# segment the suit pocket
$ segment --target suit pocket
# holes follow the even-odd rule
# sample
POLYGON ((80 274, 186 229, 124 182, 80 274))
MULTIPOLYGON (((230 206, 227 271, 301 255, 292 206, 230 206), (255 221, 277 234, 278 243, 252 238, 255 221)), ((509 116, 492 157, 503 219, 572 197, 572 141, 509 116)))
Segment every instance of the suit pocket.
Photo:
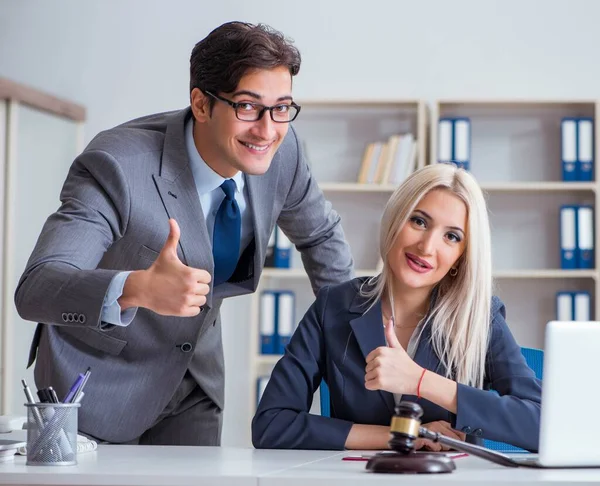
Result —
POLYGON ((97 350, 113 355, 119 355, 127 343, 127 341, 111 336, 105 332, 86 327, 68 326, 58 326, 59 333, 63 335, 67 335, 97 350))
POLYGON ((151 265, 156 260, 160 253, 144 245, 142 245, 139 250, 138 252, 138 256, 143 260, 149 262, 151 265))

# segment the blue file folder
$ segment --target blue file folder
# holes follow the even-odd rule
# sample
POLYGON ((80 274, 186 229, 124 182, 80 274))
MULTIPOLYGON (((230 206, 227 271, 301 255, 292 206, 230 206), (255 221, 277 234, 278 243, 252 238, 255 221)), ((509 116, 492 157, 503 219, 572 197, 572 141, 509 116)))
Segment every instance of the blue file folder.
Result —
POLYGON ((577 255, 577 206, 563 205, 560 209, 560 239, 561 269, 574 269, 578 268, 577 255))

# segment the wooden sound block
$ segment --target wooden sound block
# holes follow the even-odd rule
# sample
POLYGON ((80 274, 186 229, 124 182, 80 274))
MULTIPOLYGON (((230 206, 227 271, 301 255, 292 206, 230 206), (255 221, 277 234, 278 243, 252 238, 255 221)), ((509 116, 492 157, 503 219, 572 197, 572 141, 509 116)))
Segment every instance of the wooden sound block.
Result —
POLYGON ((366 469, 375 473, 417 474, 440 473, 449 473, 456 469, 456 465, 452 459, 444 455, 422 453, 418 454, 414 453, 404 454, 392 454, 387 452, 384 454, 376 454, 367 462, 366 469))

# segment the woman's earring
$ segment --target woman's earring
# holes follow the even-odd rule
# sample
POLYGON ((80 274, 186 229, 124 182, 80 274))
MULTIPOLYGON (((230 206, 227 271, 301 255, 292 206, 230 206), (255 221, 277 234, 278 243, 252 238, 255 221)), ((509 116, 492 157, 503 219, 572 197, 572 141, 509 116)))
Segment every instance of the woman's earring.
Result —
POLYGON ((455 277, 458 273, 458 269, 454 267, 452 269, 451 267, 450 273, 449 271, 450 276, 455 277))

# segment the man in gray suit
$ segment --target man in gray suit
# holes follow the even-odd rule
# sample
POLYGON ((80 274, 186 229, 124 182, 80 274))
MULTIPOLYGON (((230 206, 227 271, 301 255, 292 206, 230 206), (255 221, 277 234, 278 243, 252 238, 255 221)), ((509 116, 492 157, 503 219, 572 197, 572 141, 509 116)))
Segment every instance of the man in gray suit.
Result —
POLYGON ((219 311, 223 298, 255 292, 264 263, 269 237, 277 223, 300 252, 314 291, 327 284, 351 279, 353 263, 337 214, 331 208, 310 173, 291 123, 301 109, 292 100, 292 78, 300 68, 300 52, 278 32, 265 26, 233 22, 218 27, 194 47, 191 57, 191 106, 181 111, 145 116, 98 134, 73 163, 61 193, 61 207, 48 218, 17 288, 15 299, 20 316, 39 323, 31 346, 30 365, 36 357, 35 378, 38 388, 53 385, 63 398, 79 372, 92 367, 79 416, 81 432, 110 443, 219 445, 224 401, 224 365, 219 311))

